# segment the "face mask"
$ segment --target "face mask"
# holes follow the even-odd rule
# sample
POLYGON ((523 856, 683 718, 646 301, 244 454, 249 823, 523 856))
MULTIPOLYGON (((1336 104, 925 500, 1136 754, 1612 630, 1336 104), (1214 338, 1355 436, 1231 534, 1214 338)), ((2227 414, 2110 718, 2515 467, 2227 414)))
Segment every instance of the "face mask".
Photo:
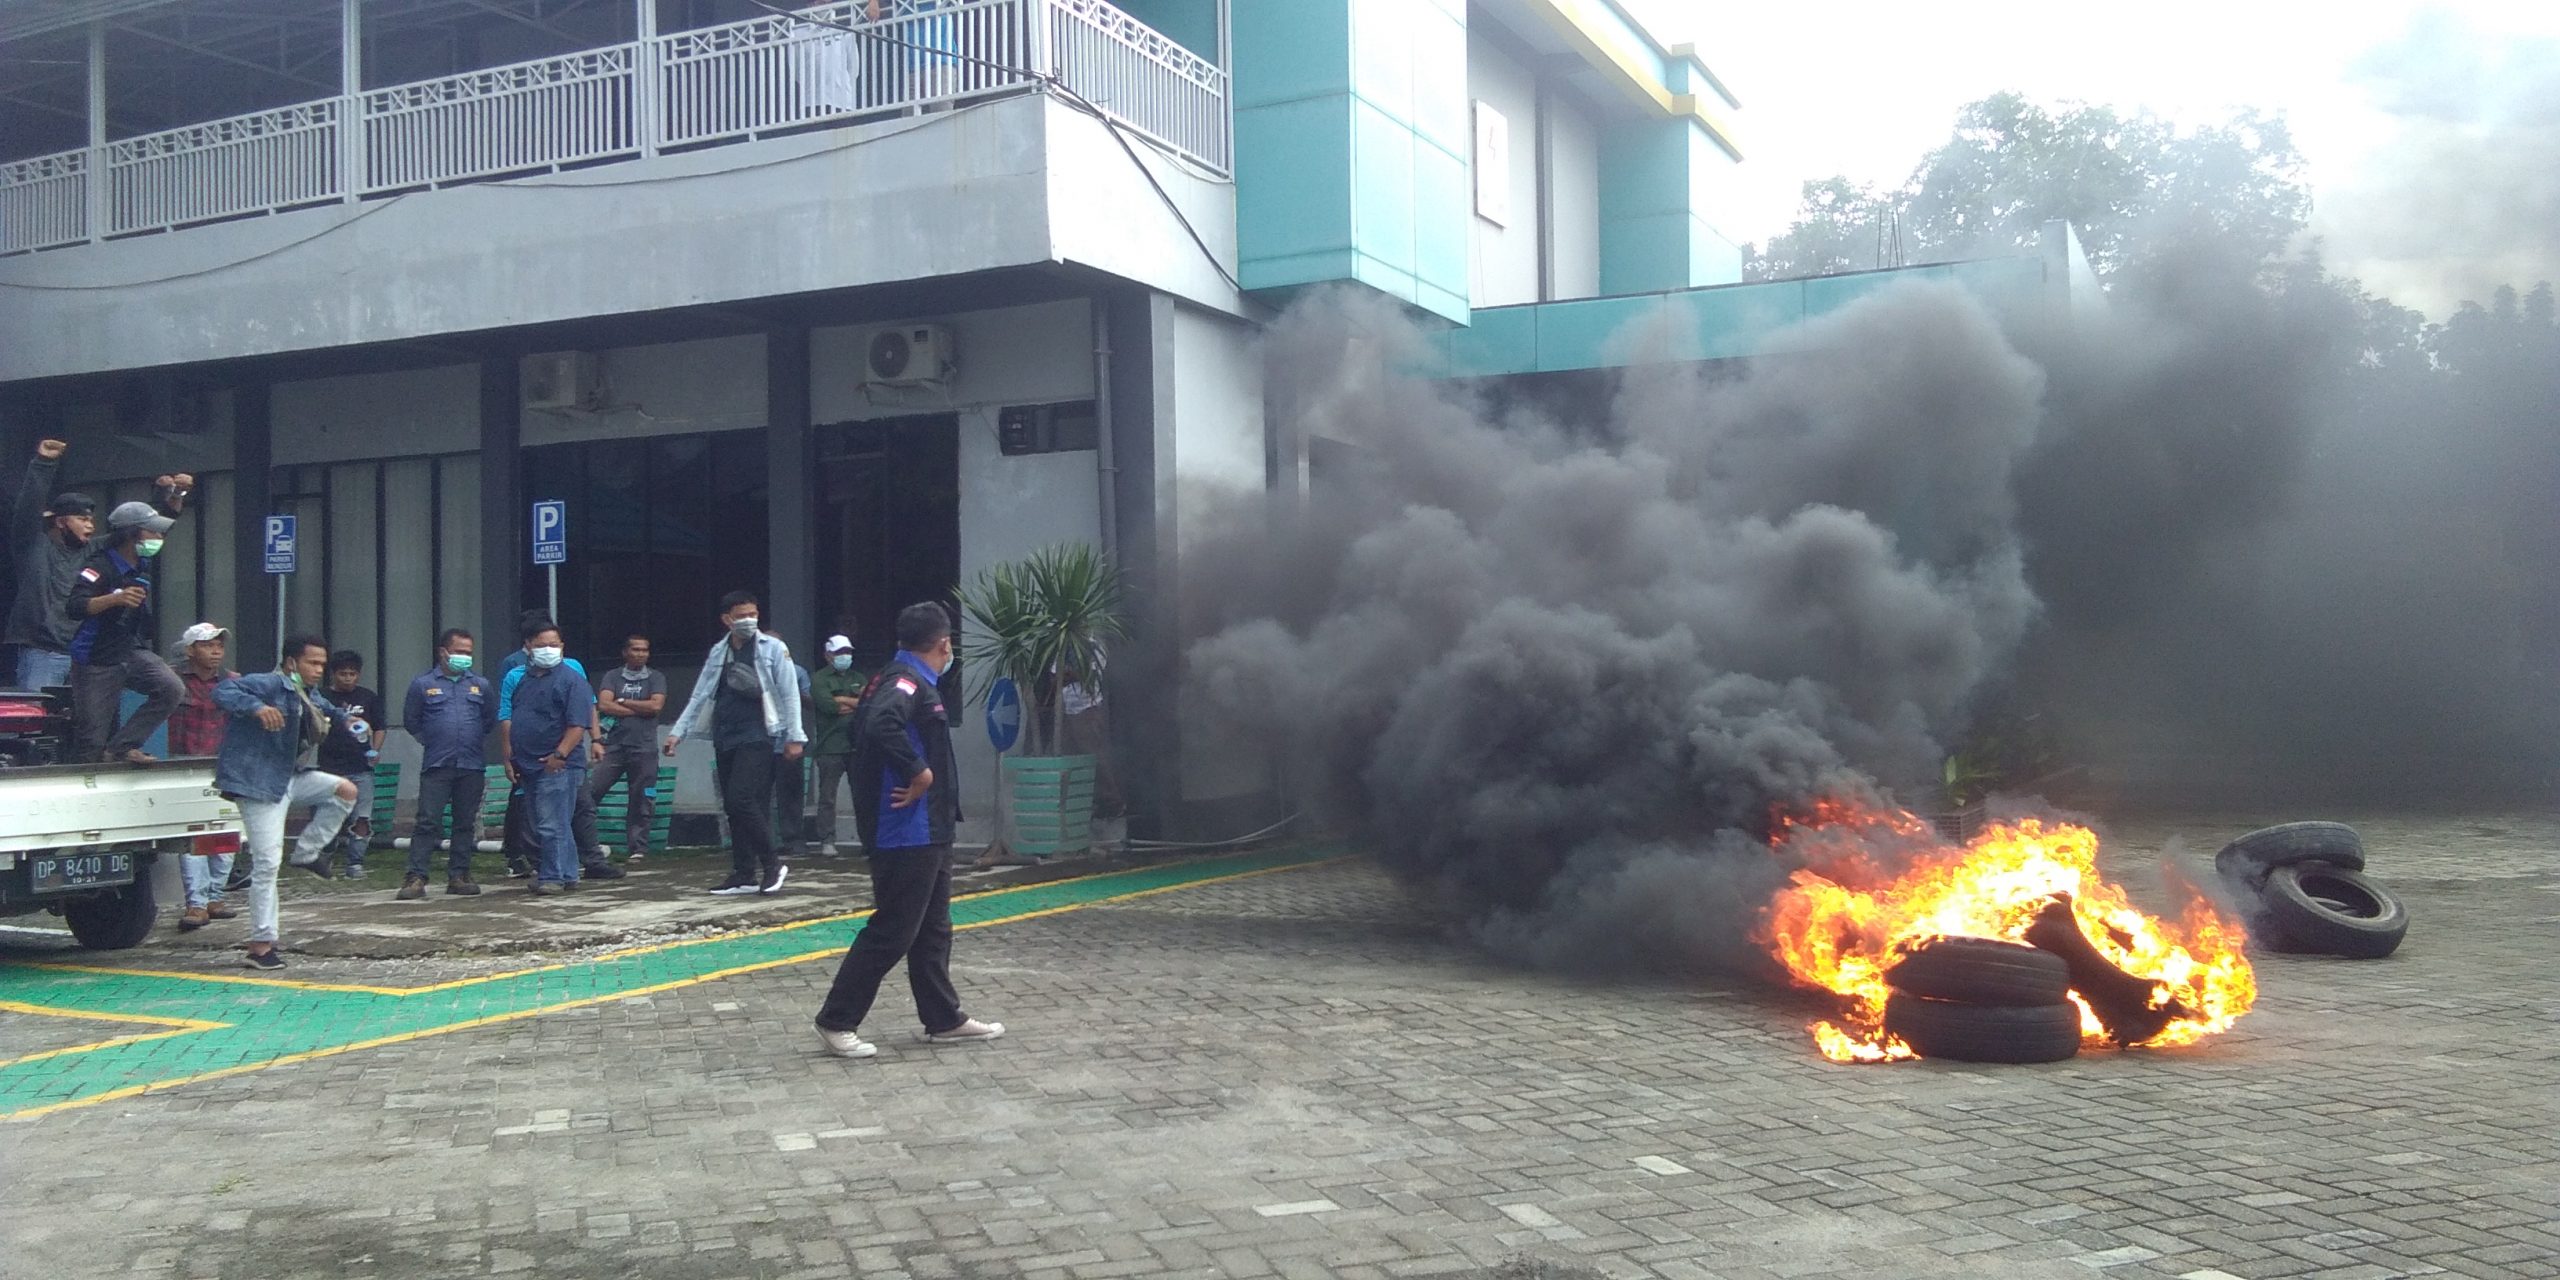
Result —
POLYGON ((751 616, 732 620, 729 625, 734 635, 750 637, 758 634, 760 623, 759 618, 751 616))
POLYGON ((538 647, 529 651, 529 661, 534 667, 547 669, 559 666, 563 659, 563 650, 558 647, 538 647))
POLYGON ((446 663, 449 670, 458 675, 469 672, 473 664, 472 656, 465 654, 452 654, 447 656, 446 663))
POLYGON ((145 558, 155 557, 161 551, 164 541, 160 539, 148 539, 140 541, 137 545, 138 554, 145 558))
POLYGON ((287 668, 284 673, 292 686, 297 689, 304 687, 304 681, 298 669, 287 668))
POLYGON ((840 655, 831 656, 830 664, 835 671, 842 672, 849 671, 852 664, 852 659, 850 655, 840 655))

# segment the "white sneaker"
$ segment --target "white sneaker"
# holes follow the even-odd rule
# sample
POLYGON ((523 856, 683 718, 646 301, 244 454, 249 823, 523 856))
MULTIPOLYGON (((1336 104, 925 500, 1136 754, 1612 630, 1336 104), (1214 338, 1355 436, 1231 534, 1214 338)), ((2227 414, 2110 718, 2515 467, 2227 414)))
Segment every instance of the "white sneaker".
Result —
POLYGON ((787 880, 788 870, 787 865, 777 865, 755 892, 765 895, 771 895, 780 892, 787 880))
POLYGON ((919 1031, 917 1037, 919 1041, 929 1044, 979 1043, 999 1039, 1006 1030, 1001 1022, 983 1022, 972 1018, 955 1028, 939 1033, 919 1031))
POLYGON ((858 1031, 831 1031, 821 1027, 816 1030, 826 1052, 835 1056, 854 1059, 868 1058, 877 1054, 877 1046, 860 1038, 858 1031))

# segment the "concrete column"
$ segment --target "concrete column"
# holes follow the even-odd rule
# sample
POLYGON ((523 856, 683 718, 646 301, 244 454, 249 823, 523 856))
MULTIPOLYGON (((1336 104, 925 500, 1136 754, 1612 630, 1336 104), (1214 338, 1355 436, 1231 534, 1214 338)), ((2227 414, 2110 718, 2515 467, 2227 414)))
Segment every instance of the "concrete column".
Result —
POLYGON ((105 51, 107 30, 103 20, 93 20, 87 28, 87 136, 86 230, 89 241, 104 239, 110 229, 110 184, 106 148, 107 137, 105 51))
POLYGON ((514 622, 521 609, 521 586, 528 555, 529 511, 523 500, 520 415, 520 366, 518 357, 510 353, 480 361, 479 417, 482 567, 481 623, 475 628, 484 652, 499 653, 516 644, 514 622))
POLYGON ((1180 611, 1175 577, 1176 523, 1171 342, 1173 299, 1139 287, 1113 293, 1105 311, 1111 357, 1110 414, 1115 481, 1116 557, 1126 584, 1132 642, 1126 655, 1115 654, 1111 723, 1130 809, 1130 834, 1137 838, 1164 838, 1180 795, 1175 725, 1180 611))
POLYGON ((766 428, 770 574, 766 612, 776 619, 783 634, 795 643, 795 655, 805 662, 814 661, 829 622, 817 616, 813 524, 814 457, 811 427, 811 333, 805 325, 770 329, 766 335, 766 428))
MULTIPOLYGON (((234 452, 233 457, 233 553, 237 596, 230 623, 234 630, 231 664, 244 672, 272 669, 281 637, 275 631, 277 578, 263 572, 264 516, 273 513, 271 386, 263 381, 233 389, 234 452)), ((205 536, 220 536, 217 531, 207 530, 205 536)))
POLYGON ((655 40, 658 34, 657 0, 633 0, 635 8, 635 74, 633 92, 634 127, 637 143, 643 156, 658 155, 661 128, 661 100, 659 94, 659 65, 655 40))
POLYGON ((341 53, 340 162, 344 202, 356 202, 366 183, 366 157, 363 109, 363 38, 361 14, 362 0, 341 0, 341 53))

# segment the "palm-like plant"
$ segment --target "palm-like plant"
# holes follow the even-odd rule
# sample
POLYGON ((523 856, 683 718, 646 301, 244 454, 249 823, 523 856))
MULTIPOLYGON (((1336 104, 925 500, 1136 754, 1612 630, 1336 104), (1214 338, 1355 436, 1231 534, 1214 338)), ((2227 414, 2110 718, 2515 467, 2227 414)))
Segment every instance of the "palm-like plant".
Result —
POLYGON ((1125 636, 1120 573, 1090 544, 1064 544, 1040 550, 1023 559, 988 567, 959 592, 959 601, 971 624, 963 646, 964 669, 972 674, 970 700, 981 700, 997 676, 1010 677, 1030 702, 1037 751, 1054 752, 1063 738, 1063 711, 1055 672, 1099 692, 1104 646, 1125 636))

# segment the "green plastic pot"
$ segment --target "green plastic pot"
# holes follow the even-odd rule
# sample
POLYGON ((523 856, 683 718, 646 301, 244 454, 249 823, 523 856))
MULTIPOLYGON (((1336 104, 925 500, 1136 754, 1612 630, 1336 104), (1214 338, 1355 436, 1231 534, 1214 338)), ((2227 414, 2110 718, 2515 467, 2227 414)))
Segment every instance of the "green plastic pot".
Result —
POLYGON ((1091 755, 1066 756, 1008 757, 1002 761, 1009 817, 1008 847, 1017 854, 1037 858, 1087 851, 1092 845, 1091 831, 1096 761, 1091 755))

